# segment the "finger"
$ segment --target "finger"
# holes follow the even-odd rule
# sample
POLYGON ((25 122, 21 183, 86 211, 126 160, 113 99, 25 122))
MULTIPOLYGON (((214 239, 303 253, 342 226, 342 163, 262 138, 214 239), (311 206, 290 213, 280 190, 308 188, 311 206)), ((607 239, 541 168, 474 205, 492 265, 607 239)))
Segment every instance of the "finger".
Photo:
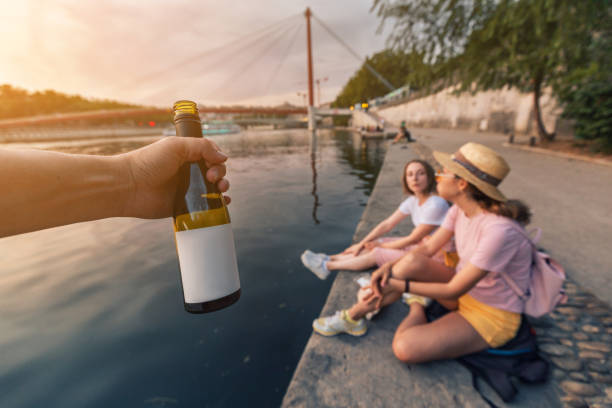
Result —
MULTIPOLYGON (((376 305, 379 303, 379 299, 381 298, 374 295, 372 295, 372 297, 365 302, 367 306, 376 305)), ((378 308, 378 306, 375 307, 378 308)))
POLYGON ((382 294, 380 287, 379 288, 378 284, 374 284, 372 287, 373 291, 377 296, 381 296, 382 294))
POLYGON ((207 139, 213 146, 217 151, 221 151, 220 147, 218 145, 214 140, 208 139, 207 139))
POLYGON ((222 164, 218 164, 210 167, 207 172, 206 175, 207 180, 211 182, 212 183, 216 182, 221 179, 226 175, 226 166, 222 164))
POLYGON ((381 286, 384 287, 387 285, 389 278, 389 274, 384 274, 381 280, 381 286))
POLYGON ((231 203, 231 198, 228 196, 223 196, 224 198, 225 204, 228 205, 231 203))
POLYGON ((226 179, 222 179, 216 183, 218 188, 222 193, 228 191, 230 185, 228 180, 226 179))
POLYGON ((217 164, 226 161, 228 157, 223 153, 217 150, 211 142, 207 139, 175 137, 171 139, 171 143, 175 143, 179 144, 179 149, 182 149, 183 160, 190 162, 194 162, 203 159, 212 164, 217 164))

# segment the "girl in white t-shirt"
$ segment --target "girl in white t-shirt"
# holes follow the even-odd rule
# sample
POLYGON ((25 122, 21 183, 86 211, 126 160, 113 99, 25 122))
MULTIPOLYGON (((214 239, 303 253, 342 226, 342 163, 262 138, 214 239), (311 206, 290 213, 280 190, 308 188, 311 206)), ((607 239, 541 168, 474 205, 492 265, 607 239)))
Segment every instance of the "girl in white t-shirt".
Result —
POLYGON ((363 270, 397 260, 408 252, 410 248, 432 233, 443 221, 449 206, 445 200, 434 194, 436 187, 434 171, 431 165, 421 160, 412 160, 405 165, 402 175, 402 182, 404 193, 411 195, 402 202, 397 210, 390 216, 381 222, 360 241, 339 254, 329 256, 306 250, 301 257, 303 264, 321 279, 327 279, 331 270, 349 270, 358 271, 363 270), (409 214, 415 227, 407 237, 379 238, 390 231, 409 214))

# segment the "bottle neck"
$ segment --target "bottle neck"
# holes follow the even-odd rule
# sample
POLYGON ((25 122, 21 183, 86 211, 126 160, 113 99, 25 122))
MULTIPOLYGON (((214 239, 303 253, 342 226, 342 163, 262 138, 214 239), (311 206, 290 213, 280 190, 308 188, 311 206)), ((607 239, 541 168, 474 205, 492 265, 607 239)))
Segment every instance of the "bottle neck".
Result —
POLYGON ((177 136, 184 137, 194 137, 201 138, 202 134, 201 123, 199 117, 194 115, 180 113, 176 115, 174 120, 176 131, 177 136))

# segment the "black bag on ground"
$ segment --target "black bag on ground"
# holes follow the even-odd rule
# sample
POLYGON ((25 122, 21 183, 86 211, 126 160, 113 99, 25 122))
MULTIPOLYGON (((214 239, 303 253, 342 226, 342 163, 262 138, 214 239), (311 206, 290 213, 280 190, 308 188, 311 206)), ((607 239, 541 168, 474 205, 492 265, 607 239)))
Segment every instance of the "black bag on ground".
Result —
MULTIPOLYGON (((521 324, 515 337, 503 346, 498 348, 491 348, 475 353, 457 358, 458 362, 465 366, 472 374, 473 386, 490 406, 495 407, 493 403, 484 396, 477 383, 478 377, 482 377, 506 403, 513 400, 517 393, 516 388, 509 378, 514 377, 526 383, 540 383, 547 380, 549 369, 548 363, 538 355, 535 332, 525 317, 523 315, 521 324)), ((436 301, 426 308, 426 315, 429 322, 435 320, 449 311, 436 301)))

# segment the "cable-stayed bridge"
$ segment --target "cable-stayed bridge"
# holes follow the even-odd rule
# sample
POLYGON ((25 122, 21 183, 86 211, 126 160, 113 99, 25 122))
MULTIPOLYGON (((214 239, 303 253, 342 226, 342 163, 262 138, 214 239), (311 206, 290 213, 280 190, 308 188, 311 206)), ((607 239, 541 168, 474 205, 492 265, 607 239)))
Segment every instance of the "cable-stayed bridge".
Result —
MULTIPOLYGON (((284 67, 287 57, 299 37, 300 32, 306 27, 306 67, 308 91, 308 104, 303 107, 283 106, 279 107, 241 106, 212 106, 200 105, 199 109, 201 113, 271 116, 296 115, 308 115, 309 123, 314 123, 316 116, 351 115, 350 109, 322 109, 315 106, 314 82, 319 83, 327 78, 315 79, 313 73, 311 19, 354 58, 362 63, 366 61, 326 24, 307 8, 305 12, 288 17, 215 48, 206 50, 181 61, 172 64, 161 70, 147 73, 117 86, 123 89, 150 88, 148 97, 152 99, 157 95, 168 92, 176 81, 169 81, 168 77, 190 83, 219 71, 212 69, 222 64, 225 68, 225 78, 219 81, 216 87, 198 92, 198 100, 211 100, 217 95, 230 95, 236 90, 232 88, 239 78, 249 77, 249 72, 267 57, 273 64, 268 63, 264 67, 269 76, 263 81, 259 75, 253 85, 260 96, 267 95, 284 67), (272 54, 275 58, 269 59, 272 54)), ((11 119, 0 121, 0 128, 58 124, 108 119, 132 118, 170 113, 169 109, 151 108, 140 108, 70 113, 11 119)), ((395 89, 391 84, 366 63, 366 68, 391 90, 395 89)))

